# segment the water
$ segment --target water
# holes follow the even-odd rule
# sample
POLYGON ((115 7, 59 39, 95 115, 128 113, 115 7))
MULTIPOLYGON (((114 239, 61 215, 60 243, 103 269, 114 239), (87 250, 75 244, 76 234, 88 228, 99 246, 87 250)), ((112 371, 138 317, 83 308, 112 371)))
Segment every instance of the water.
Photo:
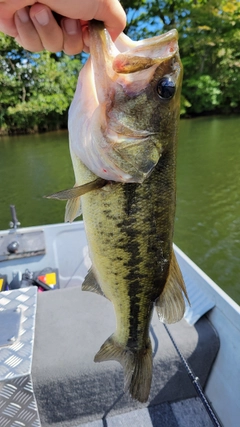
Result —
POLYGON ((17 214, 22 226, 28 226, 63 222, 65 202, 61 201, 51 200, 42 198, 44 195, 48 195, 62 189, 72 187, 74 183, 74 178, 72 166, 69 153, 68 140, 68 133, 63 131, 46 134, 8 137, 4 137, 0 138, 0 199, 1 206, 0 211, 0 229, 4 229, 8 227, 10 217, 9 204, 15 204, 17 210, 17 214))
POLYGON ((177 176, 178 188, 176 221, 174 241, 189 256, 220 286, 240 305, 240 172, 240 117, 222 118, 214 118, 201 118, 182 121, 179 142, 177 176))
MULTIPOLYGON (((222 118, 216 117, 181 120, 178 153, 177 184, 177 206, 174 242, 185 252, 221 287, 240 305, 240 199, 239 195, 240 183, 240 122, 239 117, 222 118)), ((73 172, 69 153, 67 132, 62 131, 47 134, 9 137, 0 137, 0 229, 7 229, 10 218, 9 205, 16 204, 18 218, 23 226, 55 223, 63 221, 65 202, 45 199, 42 196, 70 187, 74 184, 73 172)))

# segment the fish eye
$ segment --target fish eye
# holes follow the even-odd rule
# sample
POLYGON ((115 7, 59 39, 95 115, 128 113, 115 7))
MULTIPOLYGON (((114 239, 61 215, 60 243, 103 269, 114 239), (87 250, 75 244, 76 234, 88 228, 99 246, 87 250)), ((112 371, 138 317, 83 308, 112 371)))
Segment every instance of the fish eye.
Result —
POLYGON ((166 76, 159 80, 159 81, 157 85, 157 92, 160 98, 165 100, 169 100, 170 99, 174 96, 176 87, 175 88, 175 83, 171 77, 172 76, 166 76))

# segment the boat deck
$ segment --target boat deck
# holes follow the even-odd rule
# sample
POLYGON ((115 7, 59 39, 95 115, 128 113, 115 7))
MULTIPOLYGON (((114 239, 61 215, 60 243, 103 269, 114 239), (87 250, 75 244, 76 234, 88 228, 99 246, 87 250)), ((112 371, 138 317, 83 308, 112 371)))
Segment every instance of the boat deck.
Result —
MULTIPOLYGON (((19 333, 17 343, 3 345, 0 349, 1 362, 0 367, 0 426, 15 425, 13 421, 29 427, 40 426, 36 402, 38 406, 42 427, 70 427, 74 426, 105 427, 113 425, 135 427, 152 425, 156 427, 169 426, 207 426, 213 424, 198 398, 184 367, 164 327, 154 315, 150 332, 153 345, 154 358, 153 380, 149 401, 144 405, 138 404, 123 393, 123 370, 118 362, 93 363, 93 358, 101 345, 116 328, 112 305, 104 297, 81 291, 80 286, 90 266, 83 223, 77 222, 72 224, 60 224, 13 231, 3 231, 1 240, 3 252, 5 239, 27 236, 29 232, 45 236, 44 255, 33 254, 32 258, 9 255, 1 261, 1 273, 11 279, 22 275, 27 267, 32 271, 42 272, 48 266, 58 269, 61 290, 37 294, 35 287, 4 292, 0 292, 0 336, 9 333, 7 341, 11 341, 11 331, 6 328, 5 316, 10 308, 21 312, 19 333), (37 301, 37 311, 34 315, 37 301)), ((239 324, 240 308, 176 246, 175 251, 184 277, 191 303, 191 310, 186 309, 185 320, 168 327, 179 348, 196 375, 223 426, 234 427, 239 423, 240 408, 239 381, 239 324)))
POLYGON ((211 427, 213 426, 212 422, 199 398, 185 399, 187 400, 171 403, 162 403, 162 404, 125 413, 112 416, 108 416, 105 418, 91 422, 77 425, 77 427, 211 427))
MULTIPOLYGON (((82 425, 90 427, 123 426, 136 427, 165 426, 211 426, 211 422, 201 402, 196 398, 197 394, 180 358, 175 349, 163 325, 154 314, 150 330, 153 347, 153 378, 149 401, 145 404, 134 401, 123 391, 123 371, 120 363, 112 361, 99 363, 93 363, 94 355, 105 340, 115 329, 115 319, 112 305, 107 299, 95 294, 81 291, 80 287, 76 287, 38 294, 32 373, 34 390, 39 410, 42 427, 66 427, 82 425)), ((169 325, 169 329, 179 348, 193 370, 194 374, 200 379, 200 384, 204 387, 219 347, 218 337, 206 317, 202 317, 194 326, 190 326, 184 319, 173 325, 169 325)))

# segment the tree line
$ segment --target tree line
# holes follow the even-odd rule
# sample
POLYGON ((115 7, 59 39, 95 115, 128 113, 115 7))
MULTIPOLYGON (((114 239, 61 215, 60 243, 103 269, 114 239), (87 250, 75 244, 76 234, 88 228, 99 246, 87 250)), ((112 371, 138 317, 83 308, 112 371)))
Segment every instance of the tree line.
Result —
MULTIPOLYGON (((128 20, 125 32, 135 40, 148 37, 165 32, 173 28, 178 28, 180 52, 184 68, 184 78, 182 92, 181 115, 187 116, 216 113, 221 114, 240 113, 240 4, 239 0, 122 0, 121 3, 126 11, 128 20)), ((63 53, 54 54, 46 51, 38 53, 32 53, 25 50, 21 47, 11 38, 0 33, 0 134, 11 133, 38 132, 67 127, 67 111, 75 90, 77 78, 81 67, 84 62, 84 55, 69 57, 63 53)))

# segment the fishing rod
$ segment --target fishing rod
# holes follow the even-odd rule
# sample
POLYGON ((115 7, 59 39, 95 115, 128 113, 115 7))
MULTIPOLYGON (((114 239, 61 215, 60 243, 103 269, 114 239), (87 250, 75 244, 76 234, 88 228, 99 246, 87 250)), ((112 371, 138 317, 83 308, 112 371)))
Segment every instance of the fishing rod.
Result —
POLYGON ((212 422, 215 427, 222 427, 207 398, 204 393, 199 381, 199 379, 193 372, 185 358, 179 349, 175 341, 166 324, 163 324, 168 335, 184 366, 187 372, 188 376, 189 376, 194 387, 204 406, 212 422))

